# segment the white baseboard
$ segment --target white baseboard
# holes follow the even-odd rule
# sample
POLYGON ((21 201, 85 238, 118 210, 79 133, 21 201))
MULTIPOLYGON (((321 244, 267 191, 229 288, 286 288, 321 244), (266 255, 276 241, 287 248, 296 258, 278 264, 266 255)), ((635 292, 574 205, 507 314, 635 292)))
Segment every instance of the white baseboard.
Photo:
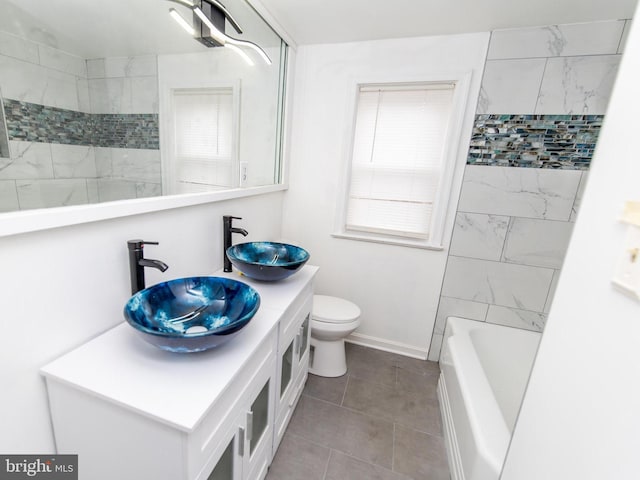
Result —
POLYGON ((361 334, 356 332, 349 335, 345 340, 347 342, 380 350, 423 360, 427 360, 428 349, 423 349, 410 345, 361 334))

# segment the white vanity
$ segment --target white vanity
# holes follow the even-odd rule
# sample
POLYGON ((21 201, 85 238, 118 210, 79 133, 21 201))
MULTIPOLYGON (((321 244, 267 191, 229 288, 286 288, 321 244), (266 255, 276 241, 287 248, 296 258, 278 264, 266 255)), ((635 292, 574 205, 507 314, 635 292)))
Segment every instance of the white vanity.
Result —
POLYGON ((162 351, 139 338, 133 328, 123 323, 42 368, 46 380, 58 454, 79 454, 79 478, 90 480, 143 480, 263 479, 280 442, 304 386, 308 371, 310 322, 313 294, 313 280, 318 268, 307 265, 293 276, 276 283, 256 282, 235 273, 216 272, 216 275, 238 279, 254 287, 261 295, 261 305, 257 314, 238 336, 223 346, 201 353, 179 354, 162 351))

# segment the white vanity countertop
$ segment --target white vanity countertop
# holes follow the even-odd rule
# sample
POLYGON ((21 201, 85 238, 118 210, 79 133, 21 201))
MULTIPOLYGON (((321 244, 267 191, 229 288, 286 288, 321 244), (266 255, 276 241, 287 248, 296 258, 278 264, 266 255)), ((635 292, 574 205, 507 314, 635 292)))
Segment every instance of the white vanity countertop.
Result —
POLYGON ((253 286, 261 296, 261 305, 255 316, 236 337, 226 344, 204 352, 185 354, 167 352, 147 343, 125 322, 43 367, 40 372, 50 381, 58 381, 188 432, 192 431, 207 412, 212 403, 219 397, 276 325, 283 313, 315 275, 319 268, 305 265, 298 273, 280 282, 270 283, 256 282, 234 273, 215 272, 217 276, 224 276, 237 279, 253 286))

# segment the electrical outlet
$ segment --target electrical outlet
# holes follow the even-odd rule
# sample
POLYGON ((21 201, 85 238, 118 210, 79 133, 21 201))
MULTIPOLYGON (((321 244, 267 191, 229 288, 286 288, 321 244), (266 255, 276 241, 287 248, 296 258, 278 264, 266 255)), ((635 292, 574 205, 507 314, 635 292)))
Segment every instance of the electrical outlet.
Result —
POLYGON ((246 185, 248 181, 248 162, 244 161, 246 162, 240 162, 240 185, 241 187, 246 186, 246 185))

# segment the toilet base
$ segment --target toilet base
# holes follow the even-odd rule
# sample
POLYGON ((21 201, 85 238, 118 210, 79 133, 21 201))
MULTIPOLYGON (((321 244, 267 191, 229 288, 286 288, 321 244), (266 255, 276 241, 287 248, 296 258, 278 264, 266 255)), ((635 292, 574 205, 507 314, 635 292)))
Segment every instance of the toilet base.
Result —
POLYGON ((344 375, 347 371, 345 348, 345 343, 343 339, 328 341, 319 340, 311 337, 310 345, 313 347, 313 356, 310 363, 309 372, 314 375, 325 377, 338 377, 344 375))

